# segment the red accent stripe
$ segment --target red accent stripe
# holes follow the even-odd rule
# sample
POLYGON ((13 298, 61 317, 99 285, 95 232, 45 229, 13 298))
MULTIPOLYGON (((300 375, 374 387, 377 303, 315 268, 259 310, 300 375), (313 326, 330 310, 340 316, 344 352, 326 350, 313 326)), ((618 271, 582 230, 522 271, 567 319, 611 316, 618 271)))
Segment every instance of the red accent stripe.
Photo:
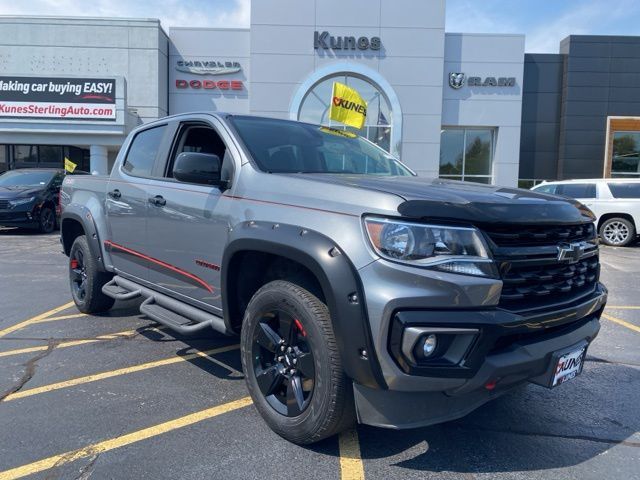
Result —
POLYGON ((109 246, 125 252, 156 264, 189 278, 195 281, 211 293, 213 293, 213 288, 202 279, 192 274, 172 265, 123 246, 108 240, 104 241, 105 246, 109 246))

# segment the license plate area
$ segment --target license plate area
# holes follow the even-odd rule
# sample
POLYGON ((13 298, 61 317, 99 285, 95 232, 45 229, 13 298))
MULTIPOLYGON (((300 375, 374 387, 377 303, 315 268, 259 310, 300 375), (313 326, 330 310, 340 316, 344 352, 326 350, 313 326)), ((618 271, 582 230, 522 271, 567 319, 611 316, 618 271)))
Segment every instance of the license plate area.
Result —
POLYGON ((586 345, 556 357, 555 361, 553 373, 550 387, 552 388, 573 379, 581 373, 583 368, 584 360, 586 353, 586 345))

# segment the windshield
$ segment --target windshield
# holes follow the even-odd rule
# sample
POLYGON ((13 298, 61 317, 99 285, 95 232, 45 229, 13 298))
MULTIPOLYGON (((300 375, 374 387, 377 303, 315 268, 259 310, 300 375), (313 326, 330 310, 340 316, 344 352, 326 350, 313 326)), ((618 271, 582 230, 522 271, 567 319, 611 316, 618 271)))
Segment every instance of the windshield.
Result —
POLYGON ((362 174, 392 176, 406 176, 413 175, 411 171, 385 151, 351 132, 313 125, 282 120, 253 117, 235 116, 232 121, 260 170, 271 173, 315 173, 362 174))
POLYGON ((55 174, 55 172, 40 171, 19 171, 15 170, 6 172, 0 175, 0 186, 8 187, 11 186, 32 186, 47 185, 55 174))

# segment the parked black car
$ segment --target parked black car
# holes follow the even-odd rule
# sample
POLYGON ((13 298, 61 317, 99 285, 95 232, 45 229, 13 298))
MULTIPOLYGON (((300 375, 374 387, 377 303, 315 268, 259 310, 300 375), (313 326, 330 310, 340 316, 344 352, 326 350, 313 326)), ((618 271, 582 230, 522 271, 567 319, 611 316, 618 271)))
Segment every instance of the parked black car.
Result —
MULTIPOLYGON (((10 170, 0 175, 0 226, 10 226, 32 228, 38 229, 41 233, 50 233, 55 229, 58 223, 58 214, 59 192, 66 172, 61 169, 41 169, 29 168, 10 170)), ((82 174, 87 172, 75 172, 82 174)))

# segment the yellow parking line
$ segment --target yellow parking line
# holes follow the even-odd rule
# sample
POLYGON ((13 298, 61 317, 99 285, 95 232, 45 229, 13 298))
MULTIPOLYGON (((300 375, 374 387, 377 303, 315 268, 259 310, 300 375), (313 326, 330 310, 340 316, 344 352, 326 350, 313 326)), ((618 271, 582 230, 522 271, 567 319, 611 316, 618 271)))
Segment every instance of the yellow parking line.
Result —
POLYGON ((92 444, 86 447, 56 455, 22 466, 0 472, 0 480, 9 480, 31 475, 81 459, 133 444, 174 430, 198 423, 203 421, 251 405, 251 400, 248 396, 219 406, 210 408, 134 432, 92 444))
MULTIPOLYGON (((57 349, 99 342, 100 341, 131 337, 142 332, 135 328, 134 330, 129 330, 103 335, 88 339, 85 339, 62 341, 53 347, 57 349)), ((47 350, 50 346, 46 345, 42 345, 40 346, 28 347, 24 348, 0 352, 0 357, 12 356, 22 354, 43 351, 47 350)), ((146 328, 142 331, 162 331, 165 327, 151 328, 146 328)))
POLYGON ((340 433, 339 440, 340 466, 342 480, 364 480, 364 468, 361 456, 359 441, 357 432, 354 427, 353 429, 340 433))
POLYGON ((67 309, 73 306, 75 302, 70 302, 55 308, 24 321, 6 328, 0 331, 0 338, 6 335, 22 328, 30 324, 36 323, 40 321, 45 318, 67 309))
POLYGON ((221 367, 238 376, 245 376, 242 372, 219 360, 213 357, 207 355, 203 352, 200 351, 195 354, 208 360, 213 363, 221 367))
POLYGON ((607 305, 606 308, 606 309, 625 310, 640 310, 640 306, 611 306, 607 305))
POLYGON ((605 313, 604 312, 601 316, 608 320, 637 332, 640 332, 640 327, 637 326, 618 318, 612 316, 605 313))
POLYGON ((41 319, 33 323, 41 323, 54 321, 70 319, 71 319, 89 316, 87 314, 83 313, 75 313, 73 314, 65 315, 54 317, 49 317, 41 319))
POLYGON ((140 371, 190 360, 202 356, 202 354, 211 355, 233 350, 240 347, 236 344, 206 351, 193 353, 181 356, 177 356, 157 361, 145 363, 133 366, 81 377, 69 380, 18 391, 6 396, 3 401, 9 401, 70 387, 140 371))

